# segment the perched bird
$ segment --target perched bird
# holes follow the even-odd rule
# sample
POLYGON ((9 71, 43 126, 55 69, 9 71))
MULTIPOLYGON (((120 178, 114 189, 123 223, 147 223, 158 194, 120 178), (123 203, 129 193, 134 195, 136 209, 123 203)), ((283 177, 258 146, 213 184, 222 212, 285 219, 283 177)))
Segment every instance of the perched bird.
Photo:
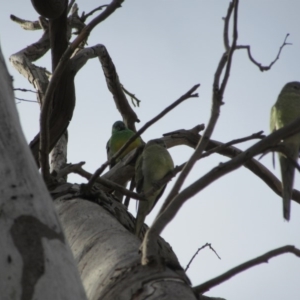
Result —
MULTIPOLYGON (((106 145, 107 153, 107 158, 109 159, 118 152, 121 147, 136 133, 129 129, 128 129, 122 121, 117 121, 113 124, 112 129, 112 134, 106 145)), ((143 144, 142 139, 139 137, 133 141, 126 149, 115 161, 110 164, 110 168, 111 168, 131 151, 136 148, 143 144)), ((114 195, 121 203, 123 198, 123 194, 122 193, 118 191, 114 191, 114 195)), ((128 182, 127 180, 126 182, 122 183, 122 184, 125 188, 128 182)))
MULTIPOLYGON (((157 182, 163 178, 166 174, 174 169, 174 164, 171 156, 166 148, 165 143, 160 139, 154 139, 156 140, 151 140, 146 144, 144 149, 142 153, 138 159, 136 163, 136 171, 135 175, 136 189, 138 193, 147 193, 157 182)), ((157 190, 150 196, 148 197, 146 201, 139 201, 136 221, 135 234, 139 236, 141 228, 147 215, 151 212, 156 203, 163 193, 166 186, 166 184, 157 190)))
MULTIPOLYGON (((113 124, 112 129, 112 134, 106 145, 107 153, 107 158, 109 159, 118 152, 119 149, 136 133, 129 129, 128 129, 122 121, 117 121, 113 124)), ((137 139, 133 141, 121 155, 117 158, 115 162, 111 163, 110 168, 111 168, 131 151, 139 146, 143 143, 140 137, 137 138, 137 139)))
MULTIPOLYGON (((282 89, 274 106, 272 107, 271 112, 270 124, 271 132, 283 127, 300 117, 300 82, 289 82, 282 89)), ((300 132, 283 140, 283 144, 285 147, 287 152, 287 156, 279 152, 279 159, 281 170, 283 193, 282 191, 283 201, 283 212, 284 218, 288 221, 290 218, 290 203, 292 194, 294 177, 295 163, 298 159, 300 143, 300 132)))

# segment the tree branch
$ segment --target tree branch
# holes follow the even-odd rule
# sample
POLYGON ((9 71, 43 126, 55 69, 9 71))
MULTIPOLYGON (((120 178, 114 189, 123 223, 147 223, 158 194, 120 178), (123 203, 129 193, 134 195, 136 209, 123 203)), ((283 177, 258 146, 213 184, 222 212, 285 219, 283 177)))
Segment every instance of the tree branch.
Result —
POLYGON ((104 20, 109 16, 119 7, 124 0, 113 0, 101 14, 94 19, 87 25, 83 29, 76 39, 69 45, 67 49, 62 56, 53 74, 51 81, 50 81, 46 91, 44 101, 41 112, 40 120, 40 144, 39 151, 41 156, 40 159, 40 163, 43 176, 48 177, 49 170, 49 166, 47 162, 50 149, 49 148, 48 138, 49 132, 49 127, 50 109, 54 93, 60 79, 67 65, 67 63, 70 57, 75 50, 84 39, 86 39, 94 27, 104 20))
POLYGON ((222 163, 200 178, 177 195, 165 210, 156 218, 148 232, 146 234, 143 244, 143 255, 147 256, 143 258, 143 262, 147 261, 147 257, 155 257, 155 253, 150 252, 150 254, 146 251, 155 251, 155 249, 147 248, 148 245, 145 241, 150 241, 161 233, 164 228, 176 215, 183 203, 213 182, 224 175, 238 168, 253 157, 262 152, 271 145, 278 143, 282 139, 295 134, 300 131, 300 118, 299 118, 288 125, 274 132, 252 146, 226 163, 222 163))
POLYGON ((119 77, 117 73, 116 68, 106 48, 104 46, 98 57, 101 64, 106 81, 108 89, 113 96, 114 101, 118 110, 122 116, 123 119, 127 127, 136 133, 135 122, 140 122, 136 114, 130 106, 120 83, 119 77))
POLYGON ((206 244, 199 248, 198 249, 194 255, 192 257, 187 265, 185 269, 185 271, 186 273, 189 268, 191 264, 200 251, 206 247, 209 247, 216 255, 219 259, 221 259, 220 257, 211 245, 211 243, 206 243, 206 244))
POLYGON ((276 57, 269 65, 270 66, 262 66, 261 63, 257 62, 253 57, 251 53, 250 45, 240 45, 236 46, 236 49, 245 49, 247 50, 248 56, 251 62, 257 66, 262 72, 270 70, 271 68, 279 58, 282 50, 284 46, 288 45, 292 45, 291 43, 287 43, 286 41, 289 35, 290 34, 287 34, 282 45, 280 47, 278 53, 276 57))
POLYGON ((228 271, 221 275, 193 288, 194 292, 198 294, 202 294, 208 291, 212 288, 226 281, 232 277, 254 266, 264 263, 268 263, 268 260, 274 257, 281 255, 285 253, 292 253, 296 255, 298 257, 300 257, 300 250, 296 248, 297 247, 290 245, 286 245, 288 246, 281 247, 270 251, 254 259, 248 261, 228 271))
MULTIPOLYGON (((234 39, 228 55, 227 56, 227 51, 223 54, 216 72, 213 87, 213 91, 212 110, 210 118, 207 126, 194 152, 186 164, 162 206, 158 215, 165 210, 167 206, 178 193, 184 182, 198 158, 206 147, 211 136, 219 116, 220 112, 220 107, 222 103, 223 94, 229 77, 229 71, 231 67, 231 61, 234 50, 236 44, 237 36, 237 8, 238 0, 235 0, 234 11, 234 39), (219 89, 219 83, 220 77, 224 68, 227 64, 223 81, 219 89)), ((229 7, 225 21, 225 27, 228 26, 229 21, 233 10, 229 7)))

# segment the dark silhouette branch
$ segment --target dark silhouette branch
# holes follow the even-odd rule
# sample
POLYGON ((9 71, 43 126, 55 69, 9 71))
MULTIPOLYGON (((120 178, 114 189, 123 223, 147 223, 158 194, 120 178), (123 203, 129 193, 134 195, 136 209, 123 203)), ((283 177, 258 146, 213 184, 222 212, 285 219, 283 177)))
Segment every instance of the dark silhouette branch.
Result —
POLYGON ((117 73, 116 68, 106 48, 105 49, 104 45, 102 50, 99 54, 99 60, 102 66, 108 89, 112 95, 117 108, 121 115, 127 127, 136 133, 135 122, 140 122, 136 114, 133 110, 129 104, 121 84, 120 83, 119 77, 117 73))
MULTIPOLYGON (((62 75, 66 67, 70 57, 82 41, 86 39, 94 27, 111 15, 121 4, 125 0, 113 0, 101 14, 94 19, 87 25, 83 28, 81 32, 77 37, 68 47, 62 56, 57 66, 56 67, 51 80, 48 86, 45 94, 43 106, 41 111, 40 122, 40 145, 39 149, 40 155, 40 165, 42 170, 42 174, 48 177, 49 169, 48 156, 51 149, 50 149, 48 141, 49 139, 49 126, 50 108, 52 103, 52 99, 55 91, 62 75)), ((67 123, 69 123, 69 119, 67 123)))
POLYGON ((286 41, 289 35, 290 34, 287 34, 282 45, 280 47, 277 55, 275 59, 267 66, 262 66, 261 63, 257 62, 253 57, 251 53, 251 49, 250 45, 240 45, 236 46, 236 49, 246 49, 249 57, 250 61, 260 69, 261 72, 270 70, 272 66, 276 63, 277 60, 279 60, 282 49, 287 45, 292 45, 291 43, 287 43, 286 41))
POLYGON ((228 271, 221 275, 193 288, 194 292, 198 294, 202 294, 208 291, 212 288, 228 280, 234 276, 250 268, 258 265, 264 263, 268 263, 269 259, 287 253, 292 253, 299 257, 300 257, 300 249, 298 249, 294 246, 290 245, 286 245, 288 246, 281 247, 270 251, 258 257, 248 261, 228 271))
POLYGON ((135 108, 136 106, 138 107, 139 107, 139 103, 142 101, 138 99, 135 95, 136 94, 130 93, 121 83, 121 88, 123 89, 124 93, 128 95, 131 99, 131 101, 135 108), (134 101, 136 101, 136 105, 135 105, 134 101))
POLYGON ((222 104, 223 95, 229 76, 231 65, 232 56, 234 51, 237 39, 237 13, 238 1, 235 1, 234 9, 228 9, 227 15, 225 19, 225 27, 228 26, 229 21, 233 10, 234 12, 234 37, 229 53, 225 52, 222 57, 217 68, 214 81, 213 88, 212 112, 207 126, 194 152, 186 164, 173 187, 170 192, 161 208, 159 214, 165 209, 172 200, 178 193, 191 170, 198 158, 205 149, 212 134, 217 121, 220 114, 220 107, 222 104), (226 68, 223 81, 220 89, 219 83, 222 72, 226 66, 226 68))
POLYGON ((300 131, 300 118, 299 118, 288 125, 274 132, 255 144, 226 163, 222 163, 200 178, 177 195, 165 210, 157 217, 146 235, 145 239, 150 237, 150 241, 154 237, 160 234, 165 227, 175 216, 183 204, 183 203, 219 178, 236 169, 255 156, 261 153, 271 145, 278 143, 279 141, 300 131))
POLYGON ((191 264, 200 251, 205 248, 208 247, 214 252, 219 259, 221 259, 220 257, 211 245, 211 243, 206 243, 206 244, 199 248, 198 249, 192 257, 187 265, 185 269, 185 271, 186 273, 189 268, 191 264))
POLYGON ((10 19, 20 25, 23 29, 28 30, 38 30, 42 29, 41 25, 39 21, 30 21, 21 19, 14 15, 10 15, 10 19))

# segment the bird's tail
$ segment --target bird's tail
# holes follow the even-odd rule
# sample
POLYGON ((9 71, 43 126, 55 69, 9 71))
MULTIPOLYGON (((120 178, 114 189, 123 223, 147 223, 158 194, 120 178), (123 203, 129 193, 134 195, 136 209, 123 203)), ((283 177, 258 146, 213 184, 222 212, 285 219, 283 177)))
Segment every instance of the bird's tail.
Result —
POLYGON ((283 201, 283 214, 284 218, 288 221, 290 220, 290 213, 291 199, 292 195, 294 178, 295 166, 295 162, 297 161, 298 155, 298 149, 296 149, 291 157, 287 158, 286 156, 280 155, 279 154, 279 159, 281 168, 282 182, 283 189, 282 193, 283 201))

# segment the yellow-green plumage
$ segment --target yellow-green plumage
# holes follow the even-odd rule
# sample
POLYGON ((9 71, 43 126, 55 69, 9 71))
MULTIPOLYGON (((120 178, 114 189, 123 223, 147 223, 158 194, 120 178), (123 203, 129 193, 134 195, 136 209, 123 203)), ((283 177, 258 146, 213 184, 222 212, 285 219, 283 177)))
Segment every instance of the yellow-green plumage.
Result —
MULTIPOLYGON (((136 133, 129 129, 128 129, 122 121, 117 121, 113 124, 112 129, 112 134, 110 139, 108 140, 106 148, 107 148, 107 158, 109 159, 118 152, 121 147, 136 133)), ((132 142, 122 154, 118 157, 116 161, 111 164, 110 167, 111 168, 119 161, 128 154, 128 153, 142 144, 142 140, 139 136, 137 139, 132 142)))
MULTIPOLYGON (((166 174, 174 169, 174 164, 171 156, 165 146, 164 142, 159 139, 155 140, 152 140, 147 143, 142 153, 138 159, 136 163, 136 175, 135 173, 136 188, 138 193, 146 193, 153 188, 157 182, 163 178, 166 174)), ((146 217, 151 211, 162 194, 166 186, 164 185, 155 192, 155 193, 148 197, 146 201, 139 201, 135 232, 138 237, 140 232, 140 231, 146 217)))
MULTIPOLYGON (((270 124, 271 132, 283 127, 300 117, 300 82, 290 82, 285 85, 281 91, 275 104, 272 108, 271 113, 270 124)), ((288 155, 288 157, 280 153, 279 158, 281 170, 283 193, 282 192, 283 200, 283 215, 286 220, 290 220, 290 203, 292 194, 295 168, 293 161, 297 161, 299 153, 300 143, 300 132, 283 140, 283 143, 286 148, 288 155)))

